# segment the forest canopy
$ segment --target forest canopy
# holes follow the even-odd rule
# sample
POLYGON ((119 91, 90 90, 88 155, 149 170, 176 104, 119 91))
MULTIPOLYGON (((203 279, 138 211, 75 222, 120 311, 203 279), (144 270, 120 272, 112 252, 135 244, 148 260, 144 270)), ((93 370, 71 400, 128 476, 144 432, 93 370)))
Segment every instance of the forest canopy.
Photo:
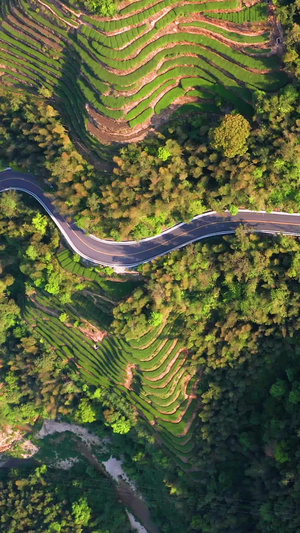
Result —
POLYGON ((199 370, 199 381, 197 390, 200 406, 196 430, 197 452, 193 460, 193 469, 200 472, 195 494, 188 480, 181 479, 180 488, 189 500, 190 529, 205 532, 276 532, 281 530, 292 533, 300 528, 299 509, 299 412, 300 392, 299 337, 300 317, 300 242, 292 237, 265 237, 248 233, 241 227, 235 235, 192 245, 143 267, 146 279, 143 291, 138 290, 115 310, 114 328, 117 334, 131 337, 134 331, 137 338, 146 329, 153 313, 160 313, 172 323, 190 351, 189 365, 199 370))
MULTIPOLYGON (((199 242, 138 268, 131 290, 122 292, 119 277, 112 293, 104 291, 116 278, 111 271, 103 271, 98 293, 85 272, 97 274, 76 255, 69 272, 58 259, 62 244, 58 230, 33 199, 11 191, 0 194, 0 426, 34 435, 35 427, 47 418, 81 425, 114 446, 145 498, 162 533, 294 533, 300 530, 299 406, 300 402, 300 240, 290 236, 261 236, 241 226, 234 235, 199 242), (97 341, 83 336, 88 363, 109 337, 112 348, 106 363, 119 368, 121 377, 112 382, 106 375, 95 379, 105 368, 100 358, 86 370, 79 359, 77 330, 85 336, 87 321, 101 334, 97 341), (151 384, 143 389, 140 365, 125 359, 126 342, 132 342, 135 352, 146 337, 143 361, 151 384), (174 366, 183 366, 175 385, 155 386, 157 367, 168 380, 174 366), (189 423, 182 429, 181 413, 176 413, 179 400, 190 413, 189 423), (58 346, 46 327, 53 315, 58 324, 58 346), (162 404, 161 420, 152 416, 155 396, 162 404), (162 354, 158 349, 156 331, 163 331, 162 354), (27 312, 36 313, 38 308, 42 320, 29 321, 27 312), (99 330, 102 315, 107 315, 107 330, 99 330), (66 337, 69 333, 73 350, 67 347, 66 337), (174 355, 172 351, 178 341, 181 347, 174 355), (151 356, 154 360, 154 369, 149 368, 151 356)), ((232 103, 218 107, 219 113, 174 114, 161 130, 139 142, 105 148, 106 161, 101 161, 77 140, 76 132, 67 130, 52 91, 42 85, 37 95, 17 89, 0 89, 0 159, 2 168, 11 165, 34 174, 63 215, 73 218, 80 227, 103 238, 139 239, 157 234, 165 228, 211 209, 221 212, 227 209, 234 215, 239 208, 300 212, 300 191, 299 1, 274 0, 278 21, 284 26, 283 67, 290 83, 278 92, 252 91, 253 114, 242 115, 232 103)), ((128 532, 128 519, 110 481, 81 461, 65 472, 38 458, 26 467, 3 470, 0 481, 1 530, 15 532, 24 531, 92 533, 128 532)), ((65 5, 86 15, 115 16, 118 5, 110 0, 65 0, 65 5)), ((19 457, 22 448, 15 445, 10 453, 19 457)), ((61 19, 59 28, 63 36, 66 24, 61 19)))
POLYGON ((277 94, 270 96, 256 92, 256 113, 250 127, 249 122, 240 115, 228 115, 210 128, 195 119, 174 119, 174 123, 161 135, 121 148, 118 155, 114 157, 114 166, 110 173, 97 171, 79 153, 71 141, 54 108, 40 99, 18 94, 11 97, 3 90, 0 102, 0 116, 2 120, 0 131, 0 159, 6 159, 49 179, 56 186, 53 196, 62 213, 73 215, 79 226, 101 237, 111 237, 117 240, 129 238, 139 239, 159 233, 164 228, 182 220, 189 221, 196 215, 210 209, 220 212, 227 209, 233 212, 240 206, 251 209, 300 211, 300 198, 298 188, 300 152, 299 145, 300 96, 297 85, 292 84, 277 94), (230 125, 232 121, 238 128, 233 130, 230 125), (227 121, 230 127, 226 133, 227 121), (35 121, 28 120, 34 115, 35 121))
POLYGON ((104 478, 94 478, 86 474, 85 470, 78 466, 69 471, 50 470, 45 464, 34 469, 2 471, 0 482, 0 499, 1 515, 0 520, 2 531, 13 532, 25 532, 32 531, 42 533, 104 533, 108 532, 115 533, 121 531, 125 533, 130 531, 125 511, 118 501, 109 482, 104 478))

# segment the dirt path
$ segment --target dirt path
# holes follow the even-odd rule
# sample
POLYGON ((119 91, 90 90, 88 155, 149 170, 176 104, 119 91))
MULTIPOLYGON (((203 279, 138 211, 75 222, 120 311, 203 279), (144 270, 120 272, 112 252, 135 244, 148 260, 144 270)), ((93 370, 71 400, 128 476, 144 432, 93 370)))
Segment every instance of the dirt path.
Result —
MULTIPOLYGON (((113 20, 121 20, 125 21, 129 18, 136 14, 142 13, 148 9, 157 5, 163 3, 162 0, 155 0, 144 7, 141 7, 131 12, 122 15, 122 10, 126 7, 124 3, 118 15, 114 16, 113 20)), ((201 11, 201 5, 206 5, 206 0, 192 0, 188 2, 185 0, 179 0, 179 1, 158 11, 154 16, 161 12, 165 10, 169 11, 175 8, 179 8, 187 4, 199 5, 199 11, 201 11)), ((209 11, 216 12, 233 12, 242 10, 243 8, 242 3, 238 8, 224 10, 220 9, 214 9, 209 11)), ((215 0, 221 4, 223 0, 215 0)))
POLYGON ((132 363, 129 363, 126 368, 126 380, 123 384, 123 386, 129 390, 132 390, 131 387, 134 375, 133 371, 136 369, 136 364, 132 363))
POLYGON ((63 22, 70 27, 77 29, 78 28, 78 24, 73 24, 70 22, 69 22, 59 15, 48 5, 40 0, 38 0, 36 1, 46 9, 52 13, 52 14, 63 22))
MULTIPOLYGON (((26 31, 26 25, 20 21, 13 15, 9 14, 6 19, 21 35, 23 35, 25 39, 29 37, 29 38, 33 38, 39 41, 43 38, 43 45, 47 45, 50 49, 54 49, 59 52, 62 52, 62 46, 58 44, 55 40, 50 40, 46 35, 36 31, 32 25, 30 27, 31 32, 26 31)), ((28 20, 26 20, 26 24, 28 24, 28 20)))
MULTIPOLYGON (((178 339, 174 339, 173 343, 171 345, 163 357, 159 357, 159 362, 158 364, 154 364, 149 370, 145 369, 144 372, 151 372, 155 371, 161 367, 168 358, 168 357, 178 342, 178 339)), ((148 358, 147 361, 151 360, 153 362, 156 357, 161 351, 161 350, 169 339, 165 339, 165 340, 156 351, 152 354, 152 358, 148 358)), ((140 361, 144 361, 146 360, 142 360, 140 361)))
MULTIPOLYGON (((78 12, 75 11, 66 4, 63 4, 63 8, 68 11, 74 15, 78 18, 82 15, 82 11, 78 12)), ((61 4, 61 2, 57 2, 60 4, 61 4)))
POLYGON ((257 36, 262 34, 269 30, 270 26, 269 22, 255 22, 247 23, 250 26, 246 26, 246 23, 243 24, 233 22, 220 19, 213 19, 204 15, 200 13, 194 13, 193 16, 188 15, 180 18, 179 25, 186 23, 190 23, 192 26, 195 21, 203 22, 217 28, 224 29, 229 32, 236 33, 247 36, 257 36))
MULTIPOLYGON (((174 392, 174 390, 181 379, 183 375, 186 371, 186 368, 181 368, 180 373, 179 371, 176 377, 172 376, 168 383, 164 384, 160 387, 155 386, 149 384, 149 388, 153 390, 154 391, 157 389, 165 388, 165 386, 169 384, 173 377, 174 377, 174 380, 170 389, 170 393, 169 395, 174 392)), ((153 392, 149 393, 154 395, 152 396, 155 396, 154 392, 152 393, 153 392)))
POLYGON ((103 331, 97 328, 96 326, 85 320, 84 319, 84 323, 86 324, 86 327, 80 326, 78 328, 85 336, 86 337, 90 339, 97 344, 101 343, 108 334, 108 332, 107 331, 103 331))
MULTIPOLYGON (((152 382, 156 382, 160 380, 166 376, 169 372, 173 366, 174 364, 180 356, 182 352, 187 351, 185 350, 187 349, 183 348, 176 352, 176 353, 166 368, 162 373, 155 377, 151 378, 146 375, 145 376, 148 381, 152 382)), ((148 372, 151 372, 157 370, 157 368, 150 369, 152 370, 148 372)), ((186 360, 186 357, 184 357, 182 363, 186 360)))
POLYGON ((43 29, 26 13, 21 4, 20 0, 16 0, 16 4, 14 8, 13 14, 23 27, 24 28, 28 26, 32 28, 39 34, 43 37, 44 35, 48 37, 52 40, 56 41, 60 47, 60 44, 63 39, 57 36, 54 31, 49 29, 44 26, 43 29))
MULTIPOLYGON (((59 311, 55 311, 54 309, 50 308, 47 307, 38 302, 34 297, 31 297, 30 299, 38 309, 39 309, 47 314, 55 317, 58 318, 60 314, 59 311)), ((45 319, 45 318, 46 317, 42 318, 45 319)))
MULTIPOLYGON (((262 49, 267 47, 269 43, 267 41, 263 42, 255 42, 257 43, 243 41, 243 42, 235 40, 213 31, 213 29, 208 29, 195 27, 191 26, 189 29, 188 33, 192 34, 201 35, 205 35, 210 38, 212 38, 220 42, 229 47, 237 50, 246 53, 243 49, 246 47, 253 47, 257 48, 258 47, 262 49)), ((182 30, 184 31, 186 27, 183 27, 182 30)))
POLYGON ((87 294, 85 295, 91 296, 95 304, 97 303, 97 298, 101 300, 101 299, 114 305, 118 303, 119 302, 110 299, 102 295, 94 293, 86 289, 84 289, 83 291, 82 289, 82 294, 87 294))

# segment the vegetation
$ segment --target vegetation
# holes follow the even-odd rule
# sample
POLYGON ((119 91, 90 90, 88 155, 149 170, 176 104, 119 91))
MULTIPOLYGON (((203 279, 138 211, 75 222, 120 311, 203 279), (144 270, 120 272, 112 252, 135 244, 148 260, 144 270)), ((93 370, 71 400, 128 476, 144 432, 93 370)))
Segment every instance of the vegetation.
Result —
POLYGON ((189 96, 181 83, 187 75, 197 77, 200 88, 205 88, 201 81, 208 76, 212 81, 210 93, 202 92, 198 99, 203 113, 221 113, 223 104, 232 107, 232 99, 235 94, 247 105, 244 88, 268 91, 280 89, 289 80, 282 71, 278 57, 267 53, 269 23, 266 19, 266 6, 258 5, 242 9, 238 0, 222 0, 222 13, 218 13, 220 2, 180 3, 176 0, 164 0, 155 4, 138 0, 123 7, 117 15, 114 0, 90 0, 59 2, 54 5, 44 2, 41 9, 33 0, 6 0, 1 4, 2 20, 0 31, 0 55, 3 66, 2 84, 12 90, 20 88, 33 92, 42 91, 44 95, 59 101, 59 106, 68 125, 79 143, 107 157, 107 150, 96 142, 95 137, 103 144, 113 141, 130 141, 134 131, 141 135, 149 125, 153 114, 161 114, 170 104, 182 104, 189 96), (207 26, 215 27, 214 18, 207 18, 209 24, 193 24, 194 16, 199 13, 208 16, 220 15, 236 24, 236 31, 230 33, 230 41, 223 39, 224 31, 216 25, 216 31, 207 32, 207 26), (105 18, 99 20, 86 14, 86 9, 105 18), (220 101, 219 83, 227 89, 220 101), (180 64, 184 58, 185 69, 181 72, 180 64), (179 69, 175 76, 170 67, 179 69), (247 41, 250 23, 251 37, 247 41), (160 76, 162 68, 165 76, 160 76))
POLYGON ((237 12, 225 13, 209 13, 208 17, 216 18, 228 21, 239 24, 247 22, 259 22, 267 18, 267 9, 266 4, 259 3, 247 8, 246 8, 241 11, 237 12))
MULTIPOLYGON (((136 451, 136 468, 144 470, 145 455, 163 469, 166 486, 176 500, 177 512, 183 512, 186 531, 205 527, 209 531, 227 531, 246 526, 258 531, 275 531, 285 523, 292 530, 298 528, 297 513, 290 509, 295 499, 298 413, 297 407, 298 283, 299 243, 292 237, 268 238, 246 233, 242 228, 234 236, 193 246, 143 267, 144 285, 114 309, 113 334, 103 339, 99 350, 93 350, 93 343, 77 328, 84 326, 81 309, 74 291, 71 303, 60 307, 59 300, 39 289, 32 293, 32 283, 26 271, 27 297, 25 301, 25 322, 20 322, 20 307, 16 304, 15 325, 11 323, 5 333, 7 340, 2 346, 2 378, 1 415, 7 424, 32 424, 37 416, 55 416, 59 413, 81 423, 109 426, 120 438, 130 438, 131 454, 136 451), (155 447, 153 437, 158 434, 165 448, 182 468, 201 473, 200 479, 176 474, 172 463, 155 447), (129 361, 131 366, 130 386, 124 387, 129 361), (195 419, 195 393, 202 406, 195 419), (62 311, 67 315, 66 321, 59 322, 62 311), (192 403, 187 402, 186 393, 191 395, 192 403), (88 391, 83 385, 84 381, 90 384, 88 391), (141 420, 136 412, 144 413, 141 420), (132 403, 138 411, 132 411, 132 403)), ((17 271, 17 264, 9 263, 9 269, 16 281, 9 280, 4 267, 3 276, 8 307, 9 298, 22 304, 21 278, 17 271)), ((62 520, 72 520, 71 505, 63 509, 55 504, 55 511, 62 520)), ((168 500, 163 498, 158 511, 171 526, 165 531, 176 531, 176 526, 162 509, 168 500)), ((20 212, 9 229, 12 236, 25 209, 18 198, 20 212)), ((103 324, 98 305, 98 315, 86 314, 96 327, 103 324)), ((20 242, 17 236, 13 239, 5 232, 11 246, 20 242)), ((50 224, 42 239, 49 239, 50 224)), ((157 506, 157 501, 149 495, 151 505, 157 506)), ((17 478, 25 481, 27 477, 18 473, 17 478)), ((33 216, 28 208, 25 217, 33 216)), ((43 497, 40 490, 41 512, 43 497)))
MULTIPOLYGON (((122 289, 123 282, 117 281, 112 292, 112 283, 90 269, 84 268, 75 260, 73 264, 83 269, 79 277, 60 266, 70 256, 69 252, 58 252, 59 262, 56 258, 59 242, 57 231, 52 223, 47 221, 46 231, 35 201, 29 200, 26 206, 15 192, 1 194, 2 205, 13 207, 11 212, 1 210, 1 312, 5 320, 1 321, 1 387, 0 406, 2 427, 19 427, 28 432, 38 419, 59 417, 79 424, 94 424, 95 430, 105 437, 111 434, 118 436, 128 435, 127 455, 130 467, 147 487, 151 504, 160 521, 169 523, 167 531, 180 533, 177 512, 162 479, 169 469, 164 453, 160 452, 153 462, 151 448, 156 430, 150 423, 155 422, 166 450, 186 463, 193 449, 193 433, 188 431, 185 440, 181 436, 181 432, 189 429, 189 421, 193 413, 187 406, 186 396, 193 373, 184 368, 185 359, 181 355, 181 344, 175 339, 168 339, 166 325, 155 315, 150 317, 148 331, 139 342, 126 343, 120 338, 105 334, 113 319, 112 310, 119 286, 119 299, 128 294, 129 286, 125 281, 126 290, 122 289), (160 505, 151 497, 156 483, 161 485, 155 489, 162 493, 160 505), (59 293, 48 282, 53 278, 59 281, 59 293), (95 334, 101 334, 102 340, 92 340, 95 334), (149 471, 143 468, 145 461, 149 463, 149 471), (34 254, 35 249, 41 250, 41 256, 34 254), (144 416, 139 420, 137 412, 143 412, 144 416), (172 369, 172 375, 168 375, 167 368, 172 369), (158 392, 154 386, 158 380, 158 392), (144 473, 138 474, 141 467, 144 473)), ((72 524, 71 505, 59 506, 55 498, 49 515, 63 526, 72 524)), ((39 493, 39 508, 43 516, 45 506, 50 500, 29 478, 30 487, 39 493)), ((7 504, 7 512, 2 515, 8 523, 11 518, 7 493, 2 485, 2 495, 7 504)), ((34 529, 34 517, 27 513, 26 520, 34 529)), ((26 480, 29 474, 18 474, 16 479, 26 480)), ((20 512, 23 504, 27 506, 27 496, 21 499, 20 512)), ((20 455, 23 450, 18 448, 11 452, 20 455)), ((8 487, 9 493, 14 499, 16 495, 8 487)), ((111 512, 108 502, 104 512, 111 512)), ((97 519, 102 520, 98 506, 97 519)), ((74 490, 70 494, 74 503, 74 490)), ((79 475, 75 468, 74 479, 79 475)), ((126 451, 122 444, 122 455, 126 451)), ((131 282, 131 288, 138 285, 131 282)))
POLYGON ((110 0, 86 0, 84 3, 84 7, 85 7, 93 13, 97 14, 98 15, 111 17, 116 14, 117 11, 117 7, 115 3, 110 0))
POLYGON ((287 3, 282 0, 276 0, 275 2, 277 15, 285 30, 285 54, 284 59, 287 70, 291 71, 299 80, 300 70, 300 59, 299 54, 300 50, 299 13, 299 2, 295 1, 287 3))
POLYGON ((225 115, 225 116, 220 125, 213 132, 213 147, 217 149, 220 148, 227 158, 244 155, 247 150, 247 141, 251 130, 249 122, 241 115, 225 115))
MULTIPOLYGON (((17 93, 12 99, 5 92, 0 103, 3 125, 0 132, 0 158, 5 158, 48 178, 55 186, 55 198, 63 214, 72 214, 80 226, 102 237, 110 236, 116 240, 133 237, 137 239, 150 236, 161 231, 164 227, 182 220, 189 220, 194 216, 210 208, 218 211, 240 206, 249 208, 299 211, 298 174, 299 95, 296 87, 290 86, 267 99, 261 92, 256 93, 255 115, 250 128, 248 121, 239 114, 231 115, 210 128, 198 118, 186 119, 179 114, 162 136, 122 148, 114 159, 115 167, 110 175, 96 173, 93 167, 76 151, 54 109, 42 100, 35 100, 17 93), (222 133, 227 121, 238 123, 235 138, 231 127, 225 141, 225 153, 215 147, 214 138, 217 132, 222 133), (167 150, 169 157, 163 161, 160 156, 161 149, 167 150), (27 147, 21 151, 16 148, 21 145, 27 147), (34 114, 35 122, 30 121, 34 114)), ((188 90, 189 82, 185 86, 188 90)))
POLYGON ((42 465, 37 468, 31 468, 25 471, 14 469, 1 475, 0 488, 1 526, 4 530, 12 532, 35 531, 43 533, 50 533, 68 531, 80 532, 110 531, 115 533, 121 530, 127 533, 130 529, 125 512, 113 492, 112 486, 107 479, 99 476, 100 480, 94 473, 87 476, 84 468, 76 466, 70 471, 50 470, 46 465, 42 465))
POLYGON ((298 358, 299 274, 298 269, 300 249, 298 241, 290 237, 262 237, 246 233, 241 227, 235 236, 226 237, 222 240, 193 245, 183 251, 174 252, 166 258, 144 266, 143 271, 147 281, 142 294, 134 293, 129 306, 119 306, 115 313, 115 331, 128 336, 133 331, 128 316, 134 316, 136 335, 149 314, 170 312, 169 320, 174 322, 184 345, 190 348, 189 364, 194 366, 201 377, 197 389, 200 408, 195 432, 197 452, 193 457, 193 470, 199 472, 196 494, 193 483, 182 478, 175 489, 186 497, 186 512, 192 517, 189 530, 230 532, 243 530, 252 531, 292 531, 300 527, 297 510, 298 458, 298 400, 298 358))
MULTIPOLYGON (((170 334, 169 330, 161 320, 161 315, 153 315, 143 325, 142 335, 139 342, 127 343, 120 337, 106 336, 95 351, 95 341, 86 337, 86 330, 91 328, 91 322, 95 328, 107 329, 111 322, 107 314, 113 310, 101 306, 101 298, 93 306, 86 296, 80 297, 75 293, 71 303, 64 306, 66 310, 63 314, 57 301, 52 301, 57 307, 49 306, 50 302, 40 294, 36 294, 34 305, 28 301, 24 318, 33 327, 36 334, 55 349, 56 355, 63 359, 75 364, 86 381, 98 387, 99 393, 98 397, 102 404, 110 408, 104 411, 105 422, 117 433, 127 433, 136 423, 136 416, 129 412, 128 402, 134 404, 136 409, 140 408, 146 420, 156 427, 158 432, 168 435, 174 421, 174 435, 170 434, 165 444, 172 452, 174 445, 179 455, 181 437, 188 425, 191 414, 190 406, 193 398, 189 396, 193 382, 194 372, 185 368, 186 354, 181 343, 170 334), (90 323, 78 322, 79 317, 89 319, 90 323)), ((184 448, 182 457, 185 463, 188 457, 184 448)), ((192 439, 189 445, 189 452, 193 447, 192 439)))
POLYGON ((179 115, 162 137, 149 140, 139 144, 132 144, 120 150, 120 155, 115 157, 114 179, 103 190, 104 209, 114 228, 112 236, 118 231, 123 239, 131 235, 137 239, 158 233, 165 227, 182 220, 189 220, 194 216, 208 209, 219 211, 237 206, 259 209, 279 209, 283 211, 300 211, 297 181, 298 172, 299 96, 297 89, 290 85, 287 89, 269 98, 263 97, 261 93, 256 93, 256 114, 250 128, 247 120, 239 115, 228 115, 220 124, 210 128, 197 118, 188 120, 179 115), (162 146, 171 154, 163 163, 158 154, 162 146), (220 136, 218 143, 224 146, 223 150, 216 149, 216 135, 220 136), (231 127, 231 123, 236 124, 236 131, 231 127))
MULTIPOLYGON (((46 417, 83 425, 108 444, 107 459, 113 449, 141 491, 158 528, 165 533, 295 532, 299 530, 299 295, 300 242, 293 237, 256 235, 241 226, 234 235, 195 244, 139 268, 138 275, 121 277, 108 268, 93 267, 63 248, 58 230, 33 199, 12 191, 0 194, 0 417, 2 432, 14 430, 35 440, 36 431, 46 417)), ((281 29, 272 18, 273 8, 259 3, 244 9, 237 0, 191 2, 138 0, 134 2, 76 1, 5 0, 1 4, 0 51, 2 88, 0 94, 0 168, 13 165, 33 173, 65 217, 72 216, 80 227, 107 239, 146 238, 175 223, 209 210, 237 212, 239 208, 300 211, 299 180, 299 4, 276 1, 276 13, 284 27, 284 47, 275 41, 281 29), (142 140, 150 125, 161 130, 142 140), (122 148, 105 146, 114 141, 127 143, 122 148)), ((60 472, 55 442, 50 440, 47 458, 39 452, 24 468, 4 470, 0 483, 1 526, 7 531, 55 531, 96 532, 129 530, 128 519, 110 482, 85 463, 74 439, 78 461, 68 471, 60 472)), ((8 452, 13 456, 23 456, 23 441, 8 452)))

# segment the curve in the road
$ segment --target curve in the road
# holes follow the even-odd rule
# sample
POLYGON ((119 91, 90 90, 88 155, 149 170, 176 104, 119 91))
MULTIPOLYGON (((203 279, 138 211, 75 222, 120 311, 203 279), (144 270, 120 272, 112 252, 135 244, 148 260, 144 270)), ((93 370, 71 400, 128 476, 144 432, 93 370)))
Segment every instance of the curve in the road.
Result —
POLYGON ((98 239, 92 235, 87 235, 73 223, 69 224, 66 220, 55 208, 38 184, 34 175, 8 170, 0 173, 0 192, 13 189, 28 193, 37 200, 51 217, 74 252, 86 259, 95 263, 116 268, 131 268, 180 248, 198 240, 214 236, 234 233, 240 223, 246 224, 256 232, 276 234, 281 233, 300 236, 300 214, 291 214, 279 212, 272 212, 241 210, 234 216, 227 212, 223 215, 212 211, 195 217, 190 223, 182 223, 154 237, 136 241, 118 242, 98 239))

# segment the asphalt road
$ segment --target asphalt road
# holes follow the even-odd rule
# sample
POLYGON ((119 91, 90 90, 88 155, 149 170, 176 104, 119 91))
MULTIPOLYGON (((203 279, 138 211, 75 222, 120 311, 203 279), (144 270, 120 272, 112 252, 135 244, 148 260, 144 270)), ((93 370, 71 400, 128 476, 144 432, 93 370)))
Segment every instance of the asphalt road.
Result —
POLYGON ((0 192, 10 189, 23 191, 35 197, 52 218, 72 249, 82 257, 91 261, 102 265, 123 268, 133 267, 163 255, 198 240, 213 236, 234 233, 239 224, 246 224, 256 232, 276 234, 281 233, 300 236, 300 214, 291 214, 275 212, 270 213, 244 210, 240 210, 236 216, 226 213, 222 215, 212 212, 197 216, 189 223, 182 223, 170 229, 155 237, 139 241, 117 242, 97 239, 96 237, 86 234, 73 223, 69 224, 65 219, 55 208, 39 186, 34 176, 30 174, 25 174, 14 171, 2 171, 0 175, 0 192))

